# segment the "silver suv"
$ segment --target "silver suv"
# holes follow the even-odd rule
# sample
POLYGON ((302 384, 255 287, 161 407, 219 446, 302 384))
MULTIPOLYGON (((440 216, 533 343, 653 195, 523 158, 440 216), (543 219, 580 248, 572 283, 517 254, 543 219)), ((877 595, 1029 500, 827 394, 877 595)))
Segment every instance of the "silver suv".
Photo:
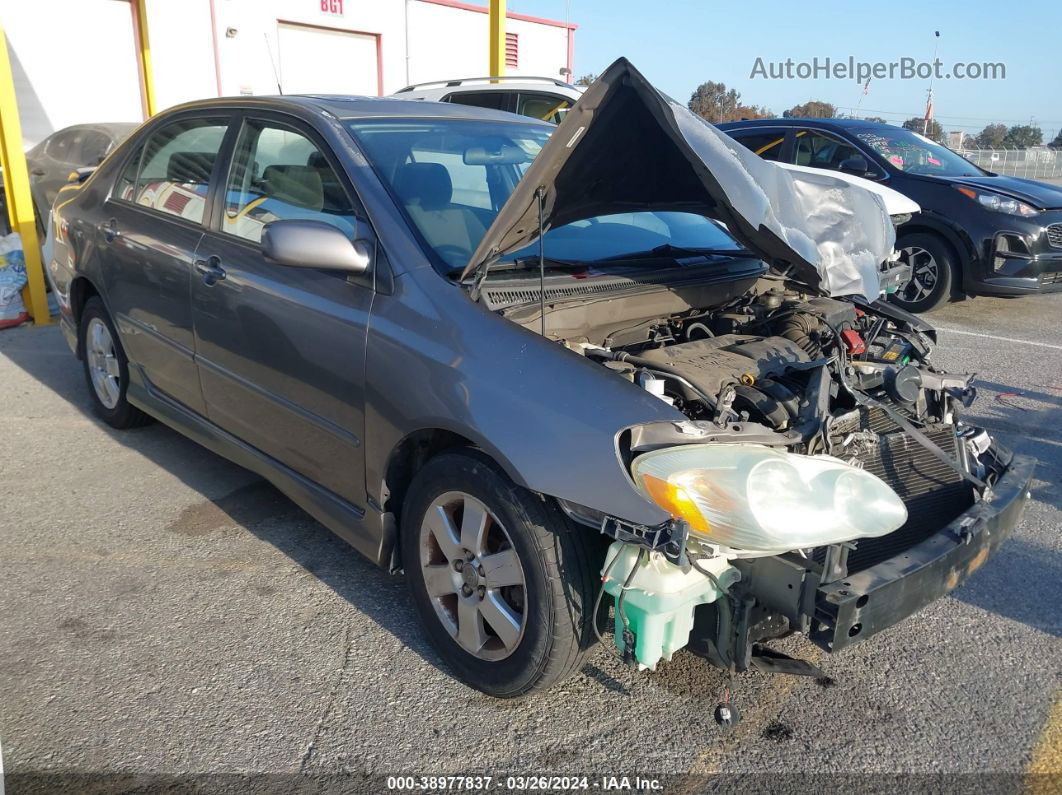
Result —
POLYGON ((505 111, 558 124, 582 94, 584 89, 553 78, 521 76, 469 78, 422 83, 408 86, 396 92, 395 96, 405 99, 440 101, 505 111))

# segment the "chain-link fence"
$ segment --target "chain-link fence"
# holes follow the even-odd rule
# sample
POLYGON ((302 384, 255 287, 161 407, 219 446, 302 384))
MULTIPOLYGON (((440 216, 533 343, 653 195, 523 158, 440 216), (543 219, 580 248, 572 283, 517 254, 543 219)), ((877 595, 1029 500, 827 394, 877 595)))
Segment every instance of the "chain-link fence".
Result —
POLYGON ((958 149, 958 153, 982 168, 996 173, 1032 179, 1062 179, 1062 150, 1048 147, 1033 147, 1026 149, 958 149))

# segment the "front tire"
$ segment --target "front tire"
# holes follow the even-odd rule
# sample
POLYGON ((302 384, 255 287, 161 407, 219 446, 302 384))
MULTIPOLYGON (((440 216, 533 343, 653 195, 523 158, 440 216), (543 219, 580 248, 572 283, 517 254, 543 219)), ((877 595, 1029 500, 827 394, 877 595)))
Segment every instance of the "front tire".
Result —
POLYGON ((912 277, 889 298, 893 303, 910 313, 925 313, 933 311, 949 300, 956 277, 957 263, 950 247, 937 235, 922 233, 913 233, 899 237, 896 244, 902 262, 912 267, 912 277))
POLYGON ((79 343, 86 378, 95 413, 109 425, 120 430, 142 426, 152 421, 151 417, 128 402, 126 395, 129 382, 128 361, 120 342, 117 331, 101 299, 94 295, 84 304, 79 325, 79 343))
POLYGON ((476 450, 443 453, 424 464, 411 485, 402 510, 401 537, 403 567, 420 621, 429 640, 460 680, 489 695, 509 699, 547 688, 577 670, 592 639, 593 575, 594 553, 586 533, 573 525, 555 504, 512 483, 496 464, 476 450))

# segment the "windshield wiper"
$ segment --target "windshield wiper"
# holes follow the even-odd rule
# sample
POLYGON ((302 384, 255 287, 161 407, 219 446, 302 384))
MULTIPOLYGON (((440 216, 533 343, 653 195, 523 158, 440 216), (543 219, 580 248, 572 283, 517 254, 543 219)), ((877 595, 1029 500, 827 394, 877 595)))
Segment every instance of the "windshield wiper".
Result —
MULTIPOLYGON (((589 262, 558 259, 547 256, 543 259, 547 268, 557 269, 586 270, 589 266, 589 262)), ((538 255, 527 255, 508 261, 501 261, 492 266, 492 270, 500 268, 503 269, 507 266, 511 266, 515 268, 534 267, 538 267, 539 261, 538 255)))
MULTIPOLYGON (((490 266, 490 273, 518 270, 530 267, 538 268, 539 260, 538 255, 528 255, 511 260, 499 261, 490 266)), ((545 262, 547 270, 568 270, 579 271, 586 270, 591 266, 588 262, 564 260, 546 257, 545 262)), ((453 268, 446 273, 449 278, 457 278, 464 272, 464 266, 453 268)))
POLYGON ((732 257, 749 256, 753 254, 745 249, 723 249, 675 246, 671 244, 663 244, 652 249, 603 258, 595 262, 602 262, 652 258, 653 257, 669 257, 674 259, 692 257, 732 257))

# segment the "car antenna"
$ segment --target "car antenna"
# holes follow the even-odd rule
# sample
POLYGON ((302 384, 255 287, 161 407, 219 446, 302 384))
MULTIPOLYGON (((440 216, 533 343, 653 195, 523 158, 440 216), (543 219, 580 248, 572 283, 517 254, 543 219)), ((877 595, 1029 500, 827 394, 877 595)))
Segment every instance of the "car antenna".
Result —
POLYGON ((263 33, 266 47, 269 57, 276 82, 279 95, 283 96, 283 92, 280 78, 276 63, 273 56, 272 50, 267 33, 263 33))
POLYGON ((540 331, 542 336, 546 337, 545 300, 545 280, 544 276, 545 270, 544 243, 543 237, 544 233, 544 201, 545 189, 541 185, 536 191, 538 215, 538 244, 539 266, 539 297, 540 319, 540 331))

